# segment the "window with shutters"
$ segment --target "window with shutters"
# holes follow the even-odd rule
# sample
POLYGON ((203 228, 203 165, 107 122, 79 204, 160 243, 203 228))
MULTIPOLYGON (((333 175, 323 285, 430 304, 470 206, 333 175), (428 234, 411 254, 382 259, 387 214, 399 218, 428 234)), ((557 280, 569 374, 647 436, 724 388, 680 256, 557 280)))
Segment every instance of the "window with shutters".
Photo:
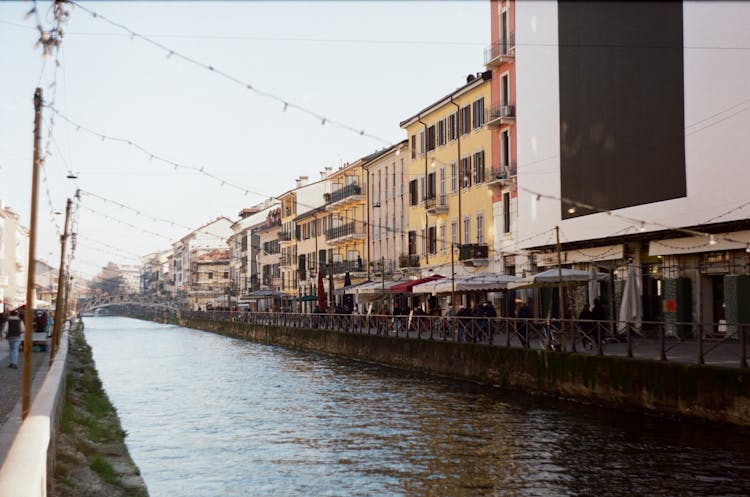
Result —
POLYGON ((474 183, 477 184, 485 182, 485 173, 484 154, 483 150, 474 154, 474 183))
POLYGON ((427 182, 426 189, 427 187, 426 198, 429 199, 435 199, 435 173, 429 173, 427 177, 427 182))
POLYGON ((471 106, 467 106, 460 109, 460 129, 459 131, 461 135, 468 134, 471 130, 471 106))
POLYGON ((457 139, 458 134, 457 129, 457 113, 452 113, 454 114, 449 115, 447 121, 447 127, 448 141, 452 141, 457 139))
POLYGON ((418 191, 417 180, 411 180, 409 183, 409 199, 410 205, 414 206, 418 204, 418 191))
POLYGON ((503 233, 509 233, 511 230, 510 207, 510 193, 506 192, 507 193, 503 193, 503 233))
POLYGON ((431 151, 435 149, 436 145, 436 128, 434 124, 426 129, 426 150, 431 151))
POLYGON ((484 124, 484 97, 478 99, 472 103, 473 113, 473 119, 472 124, 474 129, 481 128, 484 124))
POLYGON ((443 202, 445 201, 445 192, 446 194, 445 187, 445 168, 446 167, 442 166, 439 170, 439 189, 440 201, 443 202))
POLYGON ((465 157, 460 159, 459 170, 461 181, 461 188, 467 188, 471 186, 472 175, 471 166, 471 157, 465 157))
POLYGON ((416 241, 417 236, 416 231, 409 231, 408 234, 408 255, 415 255, 417 252, 417 244, 416 246, 417 240, 416 241))

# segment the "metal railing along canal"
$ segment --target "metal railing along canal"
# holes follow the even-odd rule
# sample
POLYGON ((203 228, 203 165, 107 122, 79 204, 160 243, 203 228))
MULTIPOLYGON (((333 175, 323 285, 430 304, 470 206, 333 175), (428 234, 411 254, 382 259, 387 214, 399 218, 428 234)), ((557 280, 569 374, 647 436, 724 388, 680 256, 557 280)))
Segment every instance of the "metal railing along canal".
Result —
POLYGON ((184 318, 245 323, 249 325, 306 329, 319 329, 350 333, 377 335, 406 339, 466 342, 504 347, 570 352, 666 361, 688 362, 747 368, 747 336, 750 331, 750 324, 740 323, 701 324, 665 321, 651 322, 597 321, 589 320, 450 316, 304 313, 226 311, 195 311, 182 313, 184 318))

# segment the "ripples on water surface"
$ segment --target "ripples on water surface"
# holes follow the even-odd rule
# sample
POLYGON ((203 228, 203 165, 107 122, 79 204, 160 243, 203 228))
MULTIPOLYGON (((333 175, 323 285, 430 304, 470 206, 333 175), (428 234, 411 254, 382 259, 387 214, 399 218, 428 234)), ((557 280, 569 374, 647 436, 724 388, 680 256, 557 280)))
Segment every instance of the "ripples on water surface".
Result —
POLYGON ((329 357, 252 343, 193 330, 116 317, 86 318, 86 333, 103 382, 120 415, 132 455, 141 470, 153 497, 282 496, 390 496, 717 495, 750 496, 750 439, 702 427, 498 391, 329 357))

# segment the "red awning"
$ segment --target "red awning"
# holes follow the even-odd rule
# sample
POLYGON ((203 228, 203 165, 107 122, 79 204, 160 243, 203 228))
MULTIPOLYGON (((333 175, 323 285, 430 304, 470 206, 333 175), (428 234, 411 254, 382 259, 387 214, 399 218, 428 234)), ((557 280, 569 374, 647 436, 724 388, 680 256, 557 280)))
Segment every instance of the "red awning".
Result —
POLYGON ((409 293, 413 287, 419 284, 444 278, 444 276, 438 275, 434 275, 427 277, 423 278, 414 280, 409 280, 395 285, 390 288, 390 293, 409 293))

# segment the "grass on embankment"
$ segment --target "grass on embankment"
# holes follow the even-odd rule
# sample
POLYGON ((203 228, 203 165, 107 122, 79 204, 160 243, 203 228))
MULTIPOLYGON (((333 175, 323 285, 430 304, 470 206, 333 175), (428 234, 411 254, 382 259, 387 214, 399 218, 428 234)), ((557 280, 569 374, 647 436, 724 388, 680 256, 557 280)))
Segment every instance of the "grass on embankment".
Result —
POLYGON ((148 492, 137 468, 130 457, 125 442, 126 433, 122 429, 115 409, 107 397, 97 373, 90 348, 85 339, 82 325, 71 331, 66 395, 60 426, 56 439, 54 494, 61 497, 107 496, 116 497, 147 497, 148 492))

